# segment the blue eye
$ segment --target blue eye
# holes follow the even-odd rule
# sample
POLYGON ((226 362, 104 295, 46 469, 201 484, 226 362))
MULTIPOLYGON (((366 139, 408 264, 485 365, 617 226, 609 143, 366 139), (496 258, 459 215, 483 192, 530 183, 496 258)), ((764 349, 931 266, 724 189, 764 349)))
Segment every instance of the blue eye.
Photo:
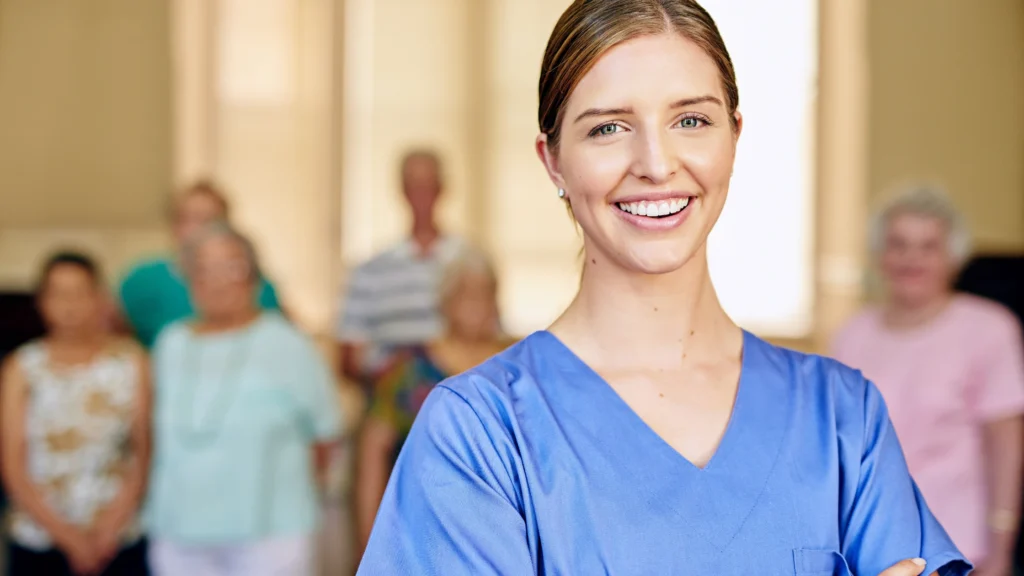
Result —
POLYGON ((621 128, 618 124, 610 123, 608 124, 604 124, 593 129, 590 134, 591 137, 602 136, 610 136, 615 134, 621 130, 621 128))
POLYGON ((685 129, 695 129, 703 126, 710 125, 710 122, 704 118, 696 116, 689 116, 682 118, 679 122, 679 126, 685 129))

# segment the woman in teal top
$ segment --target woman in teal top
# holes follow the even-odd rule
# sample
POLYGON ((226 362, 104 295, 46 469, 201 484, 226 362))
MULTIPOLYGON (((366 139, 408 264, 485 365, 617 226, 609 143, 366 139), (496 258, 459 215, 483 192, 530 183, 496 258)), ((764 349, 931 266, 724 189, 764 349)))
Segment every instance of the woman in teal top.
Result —
POLYGON ((314 475, 314 449, 324 450, 339 432, 338 403, 329 369, 312 342, 278 314, 261 312, 252 299, 259 275, 251 243, 223 223, 198 232, 186 248, 183 259, 199 315, 195 321, 171 324, 158 338, 154 354, 155 387, 154 454, 150 502, 151 564, 156 576, 191 574, 262 576, 271 574, 308 575, 312 569, 312 537, 317 521, 317 491, 314 475))
MULTIPOLYGON (((147 348, 151 348, 161 330, 173 322, 194 316, 195 311, 185 278, 177 262, 178 258, 164 256, 143 261, 137 264, 125 275, 118 290, 123 320, 134 332, 139 341, 147 348)), ((212 183, 200 182, 185 190, 174 206, 172 228, 176 244, 179 248, 184 245, 190 235, 208 223, 228 219, 228 204, 223 194, 212 183)), ((259 307, 269 310, 279 310, 280 306, 275 289, 265 278, 260 277, 255 299, 259 307)))

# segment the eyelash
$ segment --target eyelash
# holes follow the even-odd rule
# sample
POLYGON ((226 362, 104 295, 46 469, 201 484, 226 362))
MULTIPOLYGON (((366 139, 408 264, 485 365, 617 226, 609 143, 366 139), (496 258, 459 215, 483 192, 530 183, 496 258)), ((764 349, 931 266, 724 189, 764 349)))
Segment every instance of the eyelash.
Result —
MULTIPOLYGON (((673 126, 680 124, 683 121, 692 119, 703 123, 703 126, 692 127, 686 129, 691 129, 710 126, 713 125, 712 121, 707 117, 701 114, 693 113, 688 113, 676 121, 673 126)), ((588 138, 597 138, 611 136, 617 133, 602 134, 600 130, 612 126, 619 128, 623 128, 620 124, 613 122, 602 124, 589 131, 588 138)))

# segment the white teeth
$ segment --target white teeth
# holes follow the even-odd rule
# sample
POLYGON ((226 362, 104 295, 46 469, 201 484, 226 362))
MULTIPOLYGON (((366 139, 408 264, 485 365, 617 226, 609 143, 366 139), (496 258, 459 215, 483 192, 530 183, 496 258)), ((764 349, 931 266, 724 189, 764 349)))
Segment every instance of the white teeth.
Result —
POLYGON ((617 203, 618 208, 624 211, 638 216, 655 217, 665 216, 677 213, 687 207, 689 201, 689 197, 679 199, 675 199, 657 202, 649 202, 645 201, 626 203, 617 203))

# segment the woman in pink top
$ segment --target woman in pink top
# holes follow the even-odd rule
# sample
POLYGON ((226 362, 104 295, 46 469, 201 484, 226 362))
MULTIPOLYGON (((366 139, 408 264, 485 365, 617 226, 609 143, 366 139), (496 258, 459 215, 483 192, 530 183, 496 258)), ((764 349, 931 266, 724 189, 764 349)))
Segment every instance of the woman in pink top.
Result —
POLYGON ((886 289, 885 302, 858 315, 837 335, 832 355, 873 379, 885 398, 911 472, 930 507, 959 548, 979 568, 974 574, 989 576, 1010 576, 1020 508, 1024 388, 1024 351, 1019 324, 1011 312, 996 303, 976 297, 954 293, 951 282, 969 253, 969 237, 963 220, 941 190, 918 186, 897 197, 878 215, 872 228, 872 249, 879 262, 886 289))

